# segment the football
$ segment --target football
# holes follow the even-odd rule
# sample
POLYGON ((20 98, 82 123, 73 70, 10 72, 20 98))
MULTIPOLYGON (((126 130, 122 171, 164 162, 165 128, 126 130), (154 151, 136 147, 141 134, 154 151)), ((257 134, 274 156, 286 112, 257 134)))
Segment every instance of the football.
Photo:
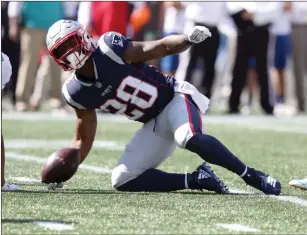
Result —
POLYGON ((70 179, 77 171, 78 167, 80 163, 80 152, 78 149, 74 148, 70 148, 66 147, 68 148, 63 148, 59 150, 58 150, 49 156, 47 160, 43 166, 41 174, 41 180, 42 182, 47 184, 52 183, 59 183, 64 182, 70 179))

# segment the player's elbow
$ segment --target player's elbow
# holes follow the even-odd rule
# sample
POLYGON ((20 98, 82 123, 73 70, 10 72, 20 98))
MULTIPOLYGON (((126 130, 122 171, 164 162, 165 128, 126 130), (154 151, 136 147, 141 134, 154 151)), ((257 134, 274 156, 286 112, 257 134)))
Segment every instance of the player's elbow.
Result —
POLYGON ((165 39, 166 38, 162 39, 160 47, 161 57, 168 56, 168 55, 172 55, 174 53, 173 48, 174 50, 173 46, 169 45, 165 39))
POLYGON ((166 46, 165 49, 164 55, 162 56, 167 56, 177 54, 177 52, 173 49, 175 48, 166 46))

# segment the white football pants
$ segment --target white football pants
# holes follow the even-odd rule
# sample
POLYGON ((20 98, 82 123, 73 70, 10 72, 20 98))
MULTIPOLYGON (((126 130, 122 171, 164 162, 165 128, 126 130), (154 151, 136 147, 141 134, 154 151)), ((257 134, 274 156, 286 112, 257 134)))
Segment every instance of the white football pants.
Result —
POLYGON ((174 98, 158 116, 158 117, 144 124, 135 134, 127 145, 121 158, 118 162, 117 166, 112 173, 112 186, 116 188, 139 176, 148 169, 156 168, 173 153, 176 147, 185 148, 187 141, 197 133, 202 133, 202 122, 199 110, 189 94, 175 93, 174 98))

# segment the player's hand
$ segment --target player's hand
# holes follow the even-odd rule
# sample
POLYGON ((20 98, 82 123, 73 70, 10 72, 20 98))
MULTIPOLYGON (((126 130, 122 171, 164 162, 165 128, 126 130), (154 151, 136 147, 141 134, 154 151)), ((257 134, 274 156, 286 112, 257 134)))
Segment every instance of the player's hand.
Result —
POLYGON ((196 26, 191 29, 191 30, 188 34, 188 40, 192 43, 199 43, 203 41, 208 37, 211 37, 211 33, 208 28, 207 28, 203 26, 196 26))
POLYGON ((47 185, 47 189, 50 190, 55 190, 57 188, 62 188, 63 187, 63 183, 50 183, 48 184, 47 185))

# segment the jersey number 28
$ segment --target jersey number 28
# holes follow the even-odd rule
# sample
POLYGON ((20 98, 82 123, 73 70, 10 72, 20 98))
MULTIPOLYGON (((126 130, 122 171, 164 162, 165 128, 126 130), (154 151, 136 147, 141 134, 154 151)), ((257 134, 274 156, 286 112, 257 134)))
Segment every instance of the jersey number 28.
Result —
POLYGON ((124 78, 119 86, 116 91, 116 98, 110 99, 105 102, 100 108, 106 112, 110 112, 116 114, 122 114, 133 120, 137 120, 141 118, 145 114, 144 111, 149 108, 154 104, 158 96, 158 92, 156 87, 137 78, 131 76, 127 76, 129 77, 124 78), (127 111, 130 104, 134 104, 137 108, 131 111, 127 111))

